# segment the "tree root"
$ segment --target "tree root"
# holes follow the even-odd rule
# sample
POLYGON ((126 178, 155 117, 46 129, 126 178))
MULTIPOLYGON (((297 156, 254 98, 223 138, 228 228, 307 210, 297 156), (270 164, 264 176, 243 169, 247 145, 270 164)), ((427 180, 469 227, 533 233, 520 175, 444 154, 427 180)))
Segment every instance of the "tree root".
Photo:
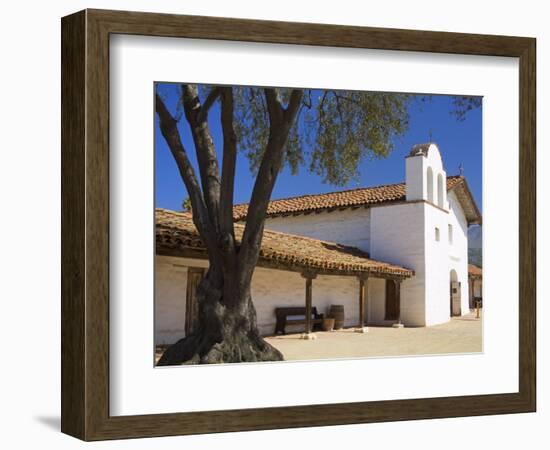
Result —
POLYGON ((209 364, 270 361, 280 361, 284 359, 280 351, 262 339, 259 335, 242 333, 233 333, 225 338, 220 342, 212 342, 206 334, 199 332, 184 338, 167 348, 158 362, 157 366, 165 366, 187 364, 209 364))
POLYGON ((256 322, 256 312, 249 293, 240 304, 241 308, 227 308, 224 303, 219 289, 215 289, 207 279, 203 279, 197 290, 197 296, 199 304, 199 329, 167 348, 157 363, 158 366, 163 366, 187 364, 208 364, 271 361, 280 361, 284 359, 281 352, 264 340, 259 334, 256 322))

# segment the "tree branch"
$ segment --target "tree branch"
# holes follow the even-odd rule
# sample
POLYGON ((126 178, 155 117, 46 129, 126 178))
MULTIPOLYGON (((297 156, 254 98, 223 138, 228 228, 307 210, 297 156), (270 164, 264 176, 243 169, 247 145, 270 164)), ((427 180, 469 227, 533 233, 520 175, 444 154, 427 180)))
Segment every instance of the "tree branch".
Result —
POLYGON ((303 95, 303 90, 292 90, 288 107, 284 109, 274 89, 265 89, 265 93, 271 125, 269 139, 258 172, 248 208, 245 228, 241 242, 241 247, 239 253, 239 264, 242 270, 239 271, 239 283, 246 285, 250 280, 259 255, 266 214, 273 189, 284 159, 284 151, 290 130, 294 123, 303 95))
POLYGON ((344 95, 340 95, 339 96, 338 91, 330 91, 334 96, 337 100, 343 100, 353 104, 360 108, 364 108, 364 105, 363 105, 354 99, 344 95))
POLYGON ((324 105, 327 95, 328 91, 324 91, 323 96, 320 101, 318 110, 319 118, 318 122, 317 133, 320 134, 323 126, 324 126, 324 118, 325 116, 324 105))
POLYGON ((303 103, 306 108, 311 109, 313 105, 312 102, 311 93, 311 89, 308 89, 308 96, 306 101, 305 99, 303 103))
POLYGON ((223 234, 228 234, 234 244, 233 207, 234 184, 237 152, 237 139, 233 124, 234 104, 233 89, 229 87, 222 88, 221 99, 221 118, 223 137, 223 153, 221 183, 220 200, 220 228, 223 234))
POLYGON ((282 122, 284 111, 283 105, 282 105, 278 94, 275 88, 265 88, 264 91, 265 99, 266 97, 267 108, 271 124, 276 126, 282 122))
POLYGON ((198 94, 197 86, 193 85, 182 85, 182 90, 183 104, 186 118, 190 126, 196 152, 203 193, 209 217, 217 233, 219 229, 218 221, 219 215, 220 183, 220 178, 217 158, 213 142, 208 125, 205 119, 200 120, 202 108, 198 94))
POLYGON ((193 168, 188 158, 187 153, 181 141, 180 135, 177 126, 177 122, 172 116, 166 107, 160 96, 156 94, 155 101, 161 132, 166 141, 180 172, 180 175, 185 185, 188 192, 192 207, 193 215, 193 221, 206 246, 214 244, 214 238, 212 225, 209 220, 201 190, 193 168))
POLYGON ((344 118, 340 103, 340 97, 336 94, 334 94, 334 95, 336 102, 336 106, 341 123, 345 126, 347 132, 348 138, 350 141, 353 137, 353 133, 348 122, 344 118))
POLYGON ((294 89, 291 93, 288 105, 284 113, 284 117, 287 122, 292 125, 299 109, 303 98, 304 91, 301 89, 294 89))
POLYGON ((221 94, 222 92, 222 88, 216 85, 209 93, 205 101, 202 105, 200 112, 198 116, 198 121, 201 122, 207 121, 209 111, 211 107, 221 94))

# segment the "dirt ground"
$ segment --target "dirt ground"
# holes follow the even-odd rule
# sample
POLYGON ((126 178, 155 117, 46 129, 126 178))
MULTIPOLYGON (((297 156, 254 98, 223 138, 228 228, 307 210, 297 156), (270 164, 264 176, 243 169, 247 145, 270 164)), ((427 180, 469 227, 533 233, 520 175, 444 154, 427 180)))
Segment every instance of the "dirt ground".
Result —
POLYGON ((410 328, 373 327, 369 325, 367 333, 356 333, 354 328, 340 330, 329 332, 315 332, 316 340, 307 340, 301 339, 301 334, 288 334, 284 336, 275 336, 269 337, 265 339, 282 352, 286 360, 299 360, 390 356, 439 354, 456 353, 470 353, 482 351, 482 319, 476 319, 474 313, 465 316, 453 318, 447 323, 428 327, 410 328))
MULTIPOLYGON (((369 326, 367 333, 356 333, 354 328, 343 329, 330 332, 314 332, 316 339, 312 340, 301 339, 302 333, 266 337, 265 339, 282 352, 286 360, 301 360, 347 358, 438 354, 457 353, 473 353, 482 351, 482 319, 475 319, 475 312, 464 316, 453 318, 447 323, 430 327, 408 328, 377 327, 369 326)), ((167 346, 159 346, 156 350, 156 362, 160 357, 167 346)))

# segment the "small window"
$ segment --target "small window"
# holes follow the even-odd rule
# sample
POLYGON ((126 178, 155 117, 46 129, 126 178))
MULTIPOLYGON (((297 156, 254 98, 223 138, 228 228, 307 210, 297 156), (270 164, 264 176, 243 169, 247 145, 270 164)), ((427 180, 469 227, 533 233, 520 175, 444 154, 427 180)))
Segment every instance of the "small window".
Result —
POLYGON ((435 230, 435 239, 438 243, 440 240, 440 231, 438 227, 436 227, 435 230))
POLYGON ((449 244, 453 244, 453 228, 451 224, 449 224, 448 227, 448 234, 449 244))

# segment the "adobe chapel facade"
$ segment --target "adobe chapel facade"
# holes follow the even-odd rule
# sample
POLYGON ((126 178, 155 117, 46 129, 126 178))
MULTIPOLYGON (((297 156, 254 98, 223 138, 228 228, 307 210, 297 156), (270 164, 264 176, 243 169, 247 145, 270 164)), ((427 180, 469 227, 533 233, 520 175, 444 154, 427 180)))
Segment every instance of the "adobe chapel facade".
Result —
MULTIPOLYGON (((429 326, 446 322, 452 317, 470 312, 470 291, 468 283, 468 226, 481 223, 481 216, 464 177, 460 176, 447 177, 438 146, 433 143, 414 145, 406 159, 405 183, 357 189, 326 194, 310 195, 272 201, 269 205, 260 260, 252 280, 252 292, 260 332, 265 335, 273 334, 276 320, 275 307, 304 306, 304 286, 309 283, 311 295, 310 303, 321 313, 327 313, 330 305, 344 305, 346 326, 380 325, 429 326)), ((156 345, 171 344, 192 331, 196 315, 193 291, 207 268, 206 255, 188 214, 156 209, 155 334, 156 345)), ((246 216, 247 205, 236 205, 234 212, 236 233, 238 239, 246 216)))

